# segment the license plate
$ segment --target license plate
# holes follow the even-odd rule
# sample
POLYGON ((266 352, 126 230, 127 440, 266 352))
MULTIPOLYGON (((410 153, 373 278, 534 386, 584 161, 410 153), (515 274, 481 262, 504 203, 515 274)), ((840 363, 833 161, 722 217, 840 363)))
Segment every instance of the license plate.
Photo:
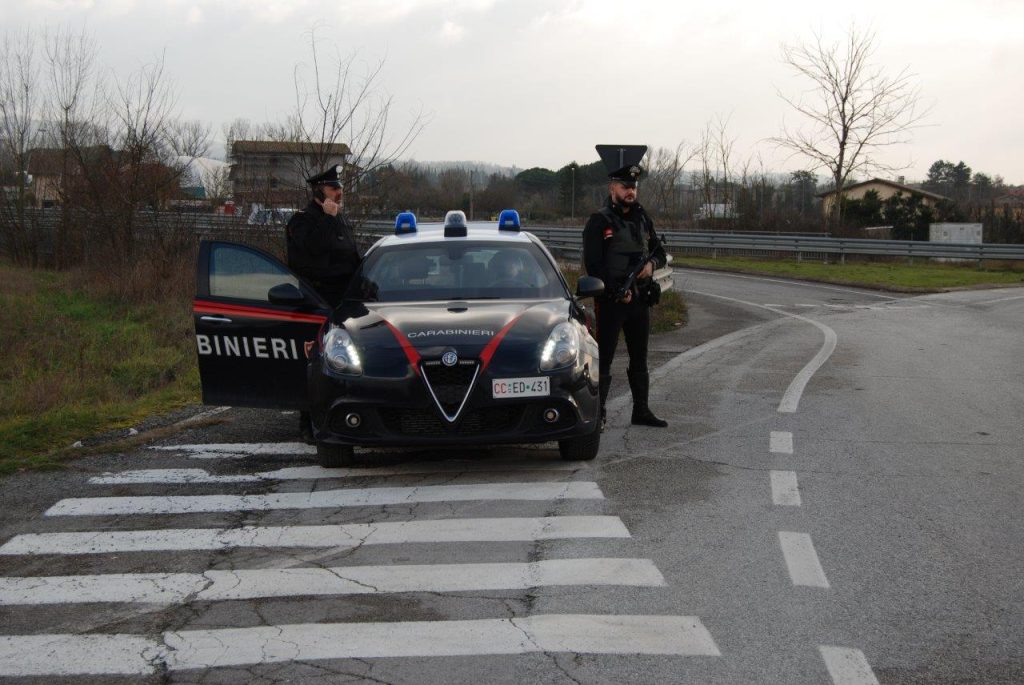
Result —
POLYGON ((550 377, 497 379, 492 380, 492 398, 515 398, 548 396, 550 392, 550 377))

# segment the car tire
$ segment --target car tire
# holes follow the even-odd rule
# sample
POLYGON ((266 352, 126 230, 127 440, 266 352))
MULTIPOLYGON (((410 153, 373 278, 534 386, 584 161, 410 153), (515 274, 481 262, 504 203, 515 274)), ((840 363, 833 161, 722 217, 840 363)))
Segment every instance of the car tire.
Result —
POLYGON ((337 468, 354 466, 356 463, 354 452, 354 448, 350 445, 342 445, 318 442, 316 446, 318 460, 321 467, 328 468, 337 468))
POLYGON ((601 433, 599 424, 597 428, 590 434, 558 441, 560 454, 562 459, 568 461, 586 461, 593 460, 597 455, 599 450, 601 433))

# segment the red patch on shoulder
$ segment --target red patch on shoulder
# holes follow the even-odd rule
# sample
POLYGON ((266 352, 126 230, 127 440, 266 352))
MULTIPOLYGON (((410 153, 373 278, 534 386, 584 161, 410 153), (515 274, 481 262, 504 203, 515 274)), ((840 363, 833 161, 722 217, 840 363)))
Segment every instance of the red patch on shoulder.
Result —
POLYGON ((613 237, 613 231, 612 227, 605 227, 603 235, 604 239, 609 239, 613 237))

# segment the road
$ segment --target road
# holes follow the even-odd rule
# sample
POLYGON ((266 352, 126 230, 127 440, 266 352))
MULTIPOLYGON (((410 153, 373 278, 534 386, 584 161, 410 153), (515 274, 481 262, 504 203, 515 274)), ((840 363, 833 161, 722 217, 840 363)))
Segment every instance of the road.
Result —
POLYGON ((671 421, 667 430, 628 426, 629 396, 616 395, 599 458, 590 464, 563 464, 551 446, 446 452, 380 451, 377 469, 320 470, 307 446, 294 443, 294 415, 233 409, 209 414, 210 425, 183 430, 145 448, 79 459, 66 472, 19 474, 0 483, 0 678, 21 683, 329 683, 344 682, 439 683, 1015 683, 1024 682, 1024 537, 1020 523, 1024 424, 1024 289, 973 291, 915 297, 710 272, 681 271, 676 281, 689 295, 691 322, 685 331, 658 337, 652 344, 652 406, 671 421))

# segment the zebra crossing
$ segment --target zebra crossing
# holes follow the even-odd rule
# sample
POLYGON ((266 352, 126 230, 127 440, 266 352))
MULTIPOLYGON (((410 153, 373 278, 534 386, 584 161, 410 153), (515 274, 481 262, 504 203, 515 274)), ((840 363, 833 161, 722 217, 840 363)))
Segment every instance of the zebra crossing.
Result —
MULTIPOLYGON (((404 593, 527 592, 542 588, 586 588, 581 597, 619 587, 654 593, 667 583, 652 559, 593 555, 564 558, 545 554, 560 545, 589 541, 593 547, 632 537, 617 515, 571 511, 573 505, 592 512, 605 498, 597 482, 577 480, 576 465, 520 461, 412 463, 378 469, 324 469, 306 466, 243 473, 244 461, 221 461, 222 469, 175 468, 130 470, 91 477, 76 495, 56 502, 42 514, 47 531, 20 533, 0 544, 0 564, 82 556, 90 572, 48 575, 0 575, 0 606, 6 613, 75 608, 135 605, 144 611, 239 601, 335 599, 400 596, 404 593), (274 525, 252 520, 275 512, 298 516, 302 511, 327 510, 334 516, 358 512, 365 519, 367 506, 373 521, 274 525), (486 550, 508 543, 526 544, 541 557, 461 560, 453 551, 480 542, 486 550), (248 549, 245 567, 182 569, 176 554, 230 553, 248 549), (357 564, 344 551, 410 548, 402 563, 357 564), (389 485, 388 479, 454 473, 474 482, 389 485), (492 507, 548 507, 543 516, 479 516, 481 504, 492 507), (244 513, 238 524, 207 527, 195 524, 196 513, 244 513), (432 508, 421 517, 387 521, 389 511, 413 505, 443 505, 448 514, 432 508), (301 563, 287 549, 327 550, 333 561, 301 563), (308 480, 315 487, 301 492, 275 492, 275 487, 308 480), (230 492, 253 482, 272 490, 262 495, 230 492), (180 494, 182 486, 227 489, 215 494, 180 494), (347 479, 369 477, 383 484, 345 486, 347 479), (145 572, 129 569, 135 552, 146 560, 145 572), (444 563, 422 563, 422 549, 444 558, 444 563), (101 572, 107 559, 119 561, 108 573, 101 572), (173 525, 184 516, 189 525, 173 525)), ((698 616, 598 613, 582 598, 578 613, 539 612, 521 616, 309 622, 209 627, 204 624, 146 632, 64 632, 0 635, 0 676, 144 675, 217 668, 352 659, 493 656, 538 653, 689 657, 718 657, 718 646, 698 616)), ((162 445, 174 457, 229 460, 304 455, 306 445, 283 444, 162 445)))

